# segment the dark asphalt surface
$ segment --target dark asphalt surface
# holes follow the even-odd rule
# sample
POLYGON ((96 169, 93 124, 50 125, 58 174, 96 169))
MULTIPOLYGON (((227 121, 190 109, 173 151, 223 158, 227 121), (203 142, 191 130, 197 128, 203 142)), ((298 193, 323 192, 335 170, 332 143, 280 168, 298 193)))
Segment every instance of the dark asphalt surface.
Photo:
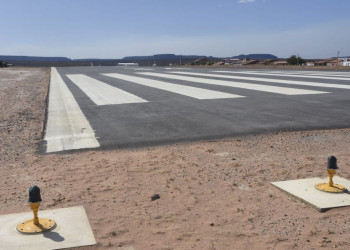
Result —
MULTIPOLYGON (((231 80, 239 82, 249 82, 259 84, 331 92, 326 94, 292 96, 228 87, 211 85, 139 75, 135 73, 143 72, 171 73, 171 71, 185 71, 218 74, 211 71, 217 70, 238 71, 247 71, 247 69, 215 69, 211 68, 181 69, 169 69, 157 67, 147 68, 99 67, 68 67, 57 69, 76 99, 95 132, 102 149, 136 147, 174 143, 184 141, 209 140, 242 135, 255 134, 278 131, 343 128, 350 127, 350 90, 342 89, 283 84, 242 80, 231 80), (150 102, 146 103, 97 106, 74 84, 67 78, 65 74, 84 74, 104 82, 145 99, 150 102), (164 81, 246 96, 245 98, 199 100, 185 96, 101 75, 101 73, 117 73, 164 81)), ((350 85, 350 81, 330 80, 319 78, 295 78, 291 76, 270 76, 256 75, 255 77, 303 81, 350 85)), ((253 75, 245 75, 237 73, 236 76, 254 77, 253 75)), ((219 79, 229 81, 229 79, 219 79)))

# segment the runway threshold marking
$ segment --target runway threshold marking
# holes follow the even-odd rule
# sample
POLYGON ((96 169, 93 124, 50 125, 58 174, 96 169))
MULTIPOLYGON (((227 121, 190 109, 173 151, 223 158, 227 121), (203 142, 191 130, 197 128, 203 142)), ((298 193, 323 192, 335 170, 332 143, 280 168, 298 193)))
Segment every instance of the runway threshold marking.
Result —
POLYGON ((72 94, 55 68, 51 68, 50 88, 49 93, 48 110, 48 114, 45 138, 43 139, 47 141, 47 153, 56 152, 66 150, 88 148, 95 148, 100 146, 100 145, 95 136, 94 131, 90 125, 72 94))
MULTIPOLYGON (((333 88, 350 89, 350 85, 336 84, 332 84, 316 82, 310 82, 300 81, 290 80, 276 79, 266 78, 252 77, 232 76, 233 75, 211 74, 192 73, 186 72, 173 72, 171 73, 180 74, 193 75, 206 76, 217 77, 231 79, 248 80, 265 82, 278 83, 295 85, 299 85, 317 87, 333 88)), ((229 73, 231 72, 226 72, 229 73)), ((322 92, 325 93, 327 92, 322 92)))
MULTIPOLYGON (((277 74, 290 75, 292 76, 297 75, 301 75, 320 76, 342 77, 346 77, 350 79, 350 74, 344 74, 347 72, 338 72, 342 74, 338 74, 334 72, 327 72, 307 71, 268 71, 267 73, 275 75, 277 74)), ((253 71, 232 71, 232 73, 238 73, 242 74, 249 73, 266 73, 266 71, 257 71, 251 70, 253 71)), ((211 71, 214 72, 219 72, 217 71, 211 71)))
POLYGON ((274 70, 270 71, 270 70, 268 71, 256 71, 259 72, 266 72, 271 73, 269 72, 283 73, 285 72, 290 73, 294 73, 301 74, 301 75, 306 73, 307 74, 311 74, 311 75, 315 74, 320 75, 339 76, 337 75, 344 76, 350 76, 350 72, 348 71, 322 71, 298 70, 290 70, 286 71, 278 70, 274 70))
POLYGON ((110 105, 132 103, 143 103, 147 101, 137 96, 103 82, 87 76, 82 74, 68 74, 67 77, 83 91, 96 105, 110 105))
MULTIPOLYGON (((251 72, 245 72, 239 71, 241 72, 229 71, 211 71, 214 72, 221 73, 225 73, 236 74, 234 73, 241 74, 259 75, 276 76, 284 76, 300 78, 326 79, 335 80, 340 80, 349 81, 350 79, 346 77, 338 77, 322 76, 304 75, 292 75, 292 76, 282 73, 281 74, 277 73, 269 73, 251 72)), ((263 79, 267 80, 267 78, 261 78, 263 79)), ((270 80, 269 78, 268 80, 270 80)))
MULTIPOLYGON (((145 72, 143 73, 137 73, 144 75, 160 77, 172 79, 181 80, 214 85, 225 86, 237 88, 247 89, 266 92, 281 94, 288 95, 299 95, 320 94, 329 93, 325 92, 318 91, 308 90, 292 88, 272 86, 266 85, 249 83, 241 82, 228 81, 213 79, 202 78, 196 77, 192 77, 184 76, 169 74, 155 73, 145 72)), ((184 74, 196 74, 198 73, 181 72, 173 72, 171 73, 184 74)), ((215 77, 216 76, 211 74, 209 75, 215 77)), ((204 75, 199 73, 197 75, 204 75)), ((208 75, 210 74, 203 74, 208 75)))
MULTIPOLYGON (((123 80, 131 82, 145 86, 159 89, 187 96, 198 99, 212 99, 235 98, 240 98, 245 96, 242 96, 228 93, 210 90, 194 87, 161 81, 150 79, 140 77, 136 77, 128 75, 125 75, 117 73, 110 73, 106 74, 101 74, 106 76, 123 80)), ((152 74, 154 73, 149 73, 152 74)))

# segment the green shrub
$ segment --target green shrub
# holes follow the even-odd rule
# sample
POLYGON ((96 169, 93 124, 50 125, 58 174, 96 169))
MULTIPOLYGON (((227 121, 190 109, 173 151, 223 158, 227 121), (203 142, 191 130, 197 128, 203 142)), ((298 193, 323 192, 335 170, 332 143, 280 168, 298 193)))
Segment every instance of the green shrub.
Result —
POLYGON ((6 62, 2 61, 0 61, 0 67, 7 67, 8 66, 6 62))

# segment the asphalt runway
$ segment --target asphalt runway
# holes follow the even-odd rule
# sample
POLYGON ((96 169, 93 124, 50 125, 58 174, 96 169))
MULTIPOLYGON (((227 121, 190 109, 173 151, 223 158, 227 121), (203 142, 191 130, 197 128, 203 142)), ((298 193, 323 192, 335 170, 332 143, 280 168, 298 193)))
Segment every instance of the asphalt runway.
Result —
POLYGON ((171 68, 151 67, 147 68, 137 67, 96 67, 69 67, 52 69, 48 106, 48 116, 45 137, 40 150, 47 153, 78 149, 97 148, 102 149, 135 147, 166 144, 187 141, 220 139, 221 138, 278 131, 341 128, 350 127, 350 71, 322 71, 260 70, 213 68, 171 68))

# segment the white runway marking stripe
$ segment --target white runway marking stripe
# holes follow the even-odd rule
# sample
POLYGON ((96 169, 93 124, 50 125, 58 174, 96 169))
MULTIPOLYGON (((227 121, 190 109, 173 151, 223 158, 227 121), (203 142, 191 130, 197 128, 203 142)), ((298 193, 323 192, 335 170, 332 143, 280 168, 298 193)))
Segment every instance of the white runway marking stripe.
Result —
MULTIPOLYGON (((110 77, 117 78, 123 80, 128 81, 142 85, 167 91, 187 96, 198 99, 211 99, 234 98, 245 97, 243 96, 233 94, 210 90, 194 87, 183 85, 170 83, 168 82, 154 80, 145 78, 137 77, 126 75, 115 73, 108 74, 101 74, 110 77)), ((138 73, 141 74, 148 74, 146 73, 138 73)), ((152 74, 154 73, 149 73, 152 74)))
POLYGON ((100 81, 87 76, 82 74, 68 74, 67 77, 79 87, 96 105, 111 105, 115 104, 138 103, 143 103, 147 101, 139 97, 127 92, 100 81))
MULTIPOLYGON (((272 83, 279 83, 286 84, 299 85, 316 87, 335 88, 346 89, 350 89, 350 85, 334 84, 323 83, 315 82, 309 82, 292 80, 274 79, 268 78, 250 77, 234 76, 230 75, 208 74, 195 73, 181 72, 173 72, 171 73, 182 74, 204 76, 217 77, 231 79, 248 80, 265 82, 272 83)), ((222 72, 230 73, 232 72, 224 71, 220 71, 222 72)))
MULTIPOLYGON (((325 76, 336 77, 340 77, 349 78, 350 81, 350 74, 345 74, 345 72, 326 72, 308 71, 286 71, 288 72, 280 71, 268 71, 268 73, 277 74, 296 75, 301 75, 320 76, 325 76)), ((264 71, 260 71, 257 73, 265 73, 264 71)))
POLYGON ((55 68, 51 68, 51 73, 48 108, 48 117, 45 138, 43 139, 47 141, 47 153, 52 152, 56 152, 66 150, 86 148, 95 148, 100 146, 99 142, 95 139, 95 134, 88 121, 84 115, 69 89, 68 88, 55 68))
MULTIPOLYGON (((192 77, 176 75, 169 74, 153 73, 146 72, 144 73, 137 73, 139 74, 166 78, 180 80, 195 82, 199 83, 208 84, 238 88, 254 90, 287 95, 295 95, 318 94, 323 94, 328 92, 315 91, 292 88, 290 88, 273 86, 258 84, 247 83, 241 82, 226 81, 213 79, 209 79, 196 77, 192 77)), ((204 75, 198 73, 178 72, 171 72, 174 73, 189 74, 193 74, 204 75)), ((216 75, 209 75, 214 77, 216 75)), ((203 74, 206 75, 208 74, 203 74)))
POLYGON ((241 74, 259 75, 276 76, 284 76, 300 78, 326 79, 335 80, 344 80, 349 81, 350 79, 345 77, 340 77, 322 76, 304 75, 289 75, 284 73, 278 74, 280 73, 269 73, 251 72, 245 72, 239 71, 241 72, 231 71, 213 71, 211 72, 223 73, 227 73, 236 74, 234 73, 241 74))
MULTIPOLYGON (((319 71, 289 71, 291 70, 285 71, 270 71, 272 70, 266 71, 262 71, 250 70, 248 71, 232 71, 232 73, 242 74, 251 73, 267 73, 275 75, 278 74, 282 74, 288 76, 301 75, 320 76, 339 77, 349 78, 350 81, 350 74, 345 74, 348 72, 339 72, 319 71)), ((211 71, 214 72, 221 72, 219 71, 211 71)))
MULTIPOLYGON (((287 72, 301 74, 310 74, 325 75, 334 76, 338 75, 345 76, 350 76, 350 72, 346 71, 319 71, 313 70, 315 71, 303 70, 290 70, 286 71, 276 70, 271 71, 272 72, 281 73, 287 72)), ((267 71, 258 71, 261 72, 267 72, 267 71)), ((268 71, 269 73, 270 71, 268 71)))

